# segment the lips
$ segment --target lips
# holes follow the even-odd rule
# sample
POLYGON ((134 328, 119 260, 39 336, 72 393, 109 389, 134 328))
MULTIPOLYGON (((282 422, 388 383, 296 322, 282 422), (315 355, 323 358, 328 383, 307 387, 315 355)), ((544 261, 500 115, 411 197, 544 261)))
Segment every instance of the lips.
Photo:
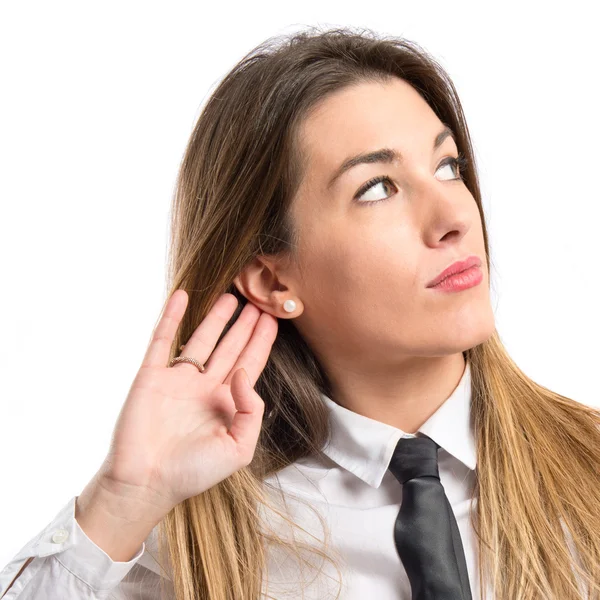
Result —
POLYGON ((479 257, 475 255, 473 255, 462 261, 458 261, 452 264, 443 271, 435 278, 428 283, 426 287, 430 288, 436 285, 446 278, 457 273, 459 273, 474 266, 481 266, 481 261, 479 257))

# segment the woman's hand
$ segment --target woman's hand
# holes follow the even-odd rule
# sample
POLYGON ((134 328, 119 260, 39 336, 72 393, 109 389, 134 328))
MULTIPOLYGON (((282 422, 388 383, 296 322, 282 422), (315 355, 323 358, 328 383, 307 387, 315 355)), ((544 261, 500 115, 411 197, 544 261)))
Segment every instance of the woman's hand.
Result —
POLYGON ((180 354, 193 358, 206 366, 202 374, 193 364, 181 363, 167 368, 170 348, 188 303, 188 294, 179 288, 172 294, 156 327, 142 364, 133 382, 114 429, 109 452, 98 473, 104 486, 119 495, 145 501, 167 513, 176 505, 207 490, 251 462, 260 432, 265 404, 253 387, 265 366, 278 330, 277 319, 248 302, 233 325, 215 349, 218 339, 237 306, 237 299, 230 292, 222 295, 196 329, 180 354))

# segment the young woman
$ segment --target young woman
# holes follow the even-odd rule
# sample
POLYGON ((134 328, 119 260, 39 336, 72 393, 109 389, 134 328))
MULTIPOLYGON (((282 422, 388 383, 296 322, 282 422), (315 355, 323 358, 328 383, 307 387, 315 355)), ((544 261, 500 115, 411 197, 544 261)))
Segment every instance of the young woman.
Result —
POLYGON ((73 498, 50 525, 15 557, 0 576, 6 599, 99 598, 250 600, 267 597, 402 600, 489 598, 508 600, 600 598, 600 412, 536 384, 511 360, 496 332, 489 294, 490 252, 471 140, 456 90, 441 66, 416 43, 348 29, 300 32, 286 39, 272 39, 250 52, 222 81, 208 101, 194 129, 180 171, 173 212, 169 294, 146 355, 119 416, 105 462, 80 496, 73 498))

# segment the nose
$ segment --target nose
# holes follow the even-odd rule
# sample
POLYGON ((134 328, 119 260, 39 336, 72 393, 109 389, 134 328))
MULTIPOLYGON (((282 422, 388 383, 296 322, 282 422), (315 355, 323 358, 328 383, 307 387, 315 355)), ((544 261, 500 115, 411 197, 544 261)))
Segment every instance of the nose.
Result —
POLYGON ((441 181, 429 176, 419 180, 418 184, 414 184, 412 202, 415 207, 416 217, 428 245, 435 246, 442 241, 446 242, 453 240, 456 244, 464 236, 471 227, 474 217, 474 212, 475 201, 464 185, 457 181, 441 181))

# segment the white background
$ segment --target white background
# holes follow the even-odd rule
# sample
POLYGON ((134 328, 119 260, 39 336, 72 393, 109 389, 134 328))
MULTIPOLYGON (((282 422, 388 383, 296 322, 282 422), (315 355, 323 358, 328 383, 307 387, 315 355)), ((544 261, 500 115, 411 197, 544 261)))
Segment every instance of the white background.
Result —
POLYGON ((0 4, 0 252, 2 263, 0 373, 0 465, 1 471, 0 568, 90 480, 104 458, 115 421, 143 355, 165 295, 165 270, 170 203, 179 161, 202 104, 218 82, 247 51, 270 36, 300 29, 307 25, 364 27, 414 40, 433 53, 451 75, 460 96, 475 146, 491 239, 493 299, 499 333, 517 364, 537 382, 586 404, 598 406, 597 373, 599 365, 598 268, 600 139, 598 81, 599 48, 593 2, 545 3, 395 2, 304 2, 301 10, 285 3, 131 2, 7 2, 0 4))

